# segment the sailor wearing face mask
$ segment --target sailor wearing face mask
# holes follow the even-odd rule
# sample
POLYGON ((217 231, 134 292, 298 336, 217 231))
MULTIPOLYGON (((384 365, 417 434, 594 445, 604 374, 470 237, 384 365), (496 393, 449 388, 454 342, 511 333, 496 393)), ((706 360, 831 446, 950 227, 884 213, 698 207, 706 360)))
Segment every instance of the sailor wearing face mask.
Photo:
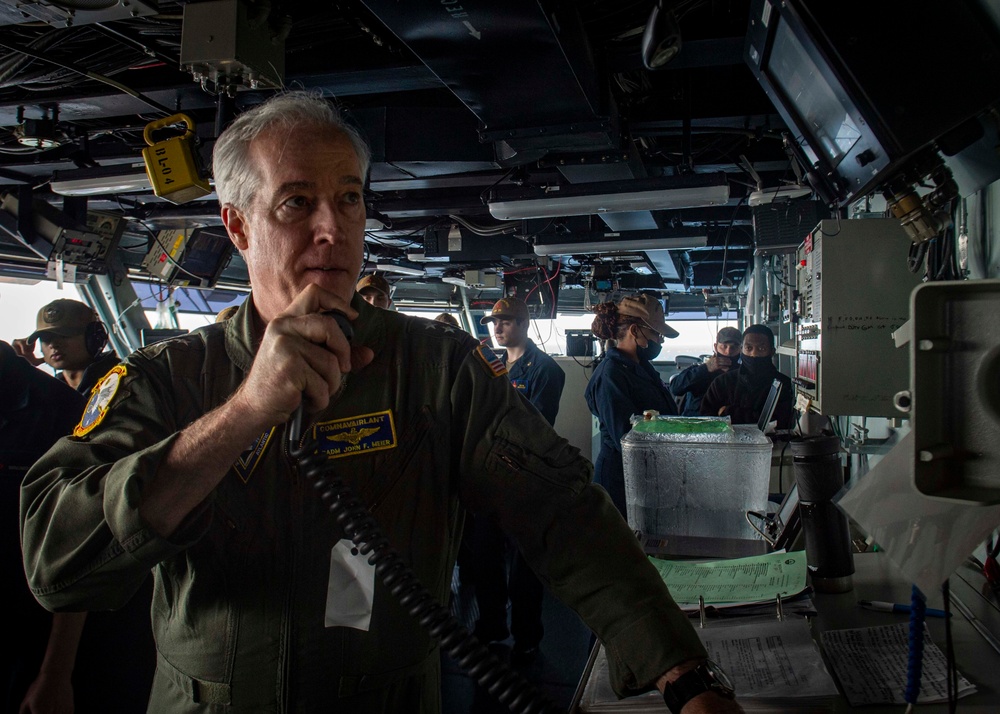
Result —
POLYGON ((594 307, 596 316, 592 326, 593 334, 603 340, 616 339, 616 346, 610 347, 588 383, 585 395, 590 410, 600 421, 601 447, 595 465, 595 481, 606 489, 622 516, 626 516, 625 494, 621 439, 631 429, 630 416, 654 409, 664 415, 677 415, 676 401, 650 362, 659 355, 664 338, 675 338, 679 333, 665 323, 662 306, 655 297, 643 294, 624 298, 618 303, 606 302, 594 307))
POLYGON ((773 362, 775 351, 773 331, 765 325, 755 324, 747 328, 743 334, 742 354, 739 367, 715 379, 702 400, 700 411, 703 416, 730 416, 733 424, 750 424, 757 423, 774 379, 778 379, 783 385, 773 418, 777 423, 777 429, 790 429, 794 426, 793 407, 794 390, 789 378, 778 371, 773 362))
POLYGON ((668 388, 677 399, 683 398, 681 409, 681 416, 699 416, 701 400, 714 379, 736 367, 741 353, 742 334, 737 328, 727 326, 718 331, 712 354, 705 362, 690 366, 672 377, 668 388))

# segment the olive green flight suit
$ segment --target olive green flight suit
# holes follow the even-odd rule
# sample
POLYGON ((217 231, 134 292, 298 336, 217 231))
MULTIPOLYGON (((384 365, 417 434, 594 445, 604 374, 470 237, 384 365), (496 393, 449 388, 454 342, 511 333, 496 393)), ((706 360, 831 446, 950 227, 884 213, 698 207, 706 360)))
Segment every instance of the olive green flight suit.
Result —
MULTIPOLYGON (((168 540, 155 535, 138 516, 139 497, 181 430, 230 397, 251 369, 256 341, 251 299, 232 319, 135 352, 124 361, 126 372, 101 423, 85 436, 64 438, 35 465, 23 482, 21 514, 25 567, 34 595, 50 610, 113 609, 125 603, 151 568, 156 576, 152 617, 159 658, 149 712, 437 712, 440 707, 438 656, 435 644, 377 582, 370 631, 324 626, 331 549, 343 536, 312 487, 301 477, 285 449, 285 425, 279 425, 247 451, 212 494, 168 540)), ((603 491, 591 484, 591 465, 522 400, 474 339, 451 326, 373 308, 354 296, 356 343, 372 347, 375 361, 348 379, 336 401, 313 421, 320 437, 333 435, 330 465, 348 478, 421 581, 445 604, 466 508, 498 519, 547 586, 578 613, 607 646, 614 685, 620 694, 646 689, 670 666, 704 652, 697 635, 635 543, 634 537, 603 491)))

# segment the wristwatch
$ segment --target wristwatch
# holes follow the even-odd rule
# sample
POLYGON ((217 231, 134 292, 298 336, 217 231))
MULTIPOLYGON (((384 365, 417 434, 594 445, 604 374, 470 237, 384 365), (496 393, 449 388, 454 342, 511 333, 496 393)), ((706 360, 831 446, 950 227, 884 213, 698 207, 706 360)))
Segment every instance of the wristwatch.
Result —
POLYGON ((706 691, 712 691, 724 698, 731 700, 735 699, 735 691, 729 678, 719 665, 711 660, 705 660, 704 662, 680 676, 673 682, 666 685, 663 692, 664 700, 672 714, 679 714, 688 701, 706 691))

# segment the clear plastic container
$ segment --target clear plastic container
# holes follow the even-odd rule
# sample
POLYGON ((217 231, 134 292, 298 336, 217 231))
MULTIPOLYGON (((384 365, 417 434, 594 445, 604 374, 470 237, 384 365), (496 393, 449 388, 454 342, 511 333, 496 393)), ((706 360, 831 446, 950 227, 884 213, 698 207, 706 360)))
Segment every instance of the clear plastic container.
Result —
POLYGON ((624 474, 628 523, 634 528, 648 534, 762 540, 746 521, 747 510, 766 512, 772 448, 770 440, 754 425, 728 425, 728 419, 698 419, 656 416, 651 419, 633 417, 633 428, 622 440, 624 474))

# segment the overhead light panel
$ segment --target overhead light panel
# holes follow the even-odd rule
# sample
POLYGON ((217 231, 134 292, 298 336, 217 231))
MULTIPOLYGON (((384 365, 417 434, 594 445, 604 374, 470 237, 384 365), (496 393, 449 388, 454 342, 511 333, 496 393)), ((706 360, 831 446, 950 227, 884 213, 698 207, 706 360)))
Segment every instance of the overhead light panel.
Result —
POLYGON ((152 186, 144 167, 120 166, 114 173, 104 170, 94 170, 86 169, 78 171, 55 172, 50 183, 51 190, 57 194, 67 196, 86 196, 133 192, 150 191, 152 186))
POLYGON ((513 189, 500 186, 491 192, 488 204, 491 215, 498 220, 518 220, 637 211, 650 211, 719 205, 727 203, 730 195, 729 185, 724 172, 708 174, 692 174, 673 177, 581 184, 566 186, 556 185, 543 188, 513 189))
POLYGON ((767 189, 760 189, 752 192, 748 195, 747 204, 752 208, 758 206, 768 204, 777 201, 786 201, 810 195, 812 192, 812 187, 795 184, 789 184, 767 189))
POLYGON ((391 262, 378 262, 375 269, 379 271, 397 273, 403 275, 420 277, 425 275, 426 271, 418 265, 409 263, 405 261, 395 261, 391 262))
POLYGON ((657 231, 631 231, 626 233, 614 232, 599 234, 586 234, 595 238, 576 240, 566 240, 567 236, 557 235, 550 236, 557 241, 547 242, 541 235, 537 238, 534 247, 535 254, 539 256, 568 255, 588 253, 600 254, 628 251, 675 250, 699 248, 707 245, 707 235, 673 235, 657 231))
POLYGON ((366 218, 365 231, 380 231, 385 229, 391 227, 393 221, 369 204, 366 204, 366 218))
POLYGON ((812 194, 812 188, 804 184, 800 169, 796 157, 792 154, 786 138, 786 152, 789 156, 790 165, 796 175, 796 182, 792 184, 785 184, 770 188, 764 188, 762 178, 746 156, 740 155, 740 166, 749 173, 756 183, 756 190, 747 195, 747 203, 751 208, 771 203, 775 201, 787 201, 812 194))

